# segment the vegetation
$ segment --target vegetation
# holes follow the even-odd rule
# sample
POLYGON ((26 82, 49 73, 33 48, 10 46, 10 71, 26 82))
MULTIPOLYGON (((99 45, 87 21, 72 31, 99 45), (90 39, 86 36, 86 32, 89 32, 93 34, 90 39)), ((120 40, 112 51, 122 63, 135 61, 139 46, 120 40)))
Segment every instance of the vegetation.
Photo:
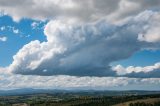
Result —
MULTIPOLYGON (((147 98, 143 99, 139 99, 135 100, 122 103, 115 105, 113 106, 157 106, 157 105, 160 101, 160 98, 147 98)), ((159 106, 160 106, 159 104, 158 106, 159 106)))
POLYGON ((76 95, 70 94, 66 94, 60 93, 62 94, 39 94, 29 95, 11 96, 1 96, 0 99, 0 106, 160 106, 160 94, 148 95, 130 95, 112 96, 105 96, 97 95, 99 96, 86 95, 74 94, 76 95))

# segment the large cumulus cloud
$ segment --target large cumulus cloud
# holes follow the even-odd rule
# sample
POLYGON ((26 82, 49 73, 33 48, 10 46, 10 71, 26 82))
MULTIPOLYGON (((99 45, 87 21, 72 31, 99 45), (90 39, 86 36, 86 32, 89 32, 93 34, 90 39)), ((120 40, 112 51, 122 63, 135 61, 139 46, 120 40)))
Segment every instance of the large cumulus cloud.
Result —
MULTIPOLYGON (((49 75, 66 75, 87 76, 117 76, 115 70, 114 72, 110 66, 110 63, 119 60, 128 58, 136 52, 143 49, 159 49, 160 45, 159 41, 157 40, 148 41, 145 36, 152 37, 150 34, 152 34, 151 31, 156 31, 150 29, 160 28, 159 24, 156 23, 160 21, 159 15, 160 17, 160 13, 155 11, 145 11, 136 16, 131 17, 126 21, 122 23, 117 25, 109 23, 105 20, 100 20, 96 22, 92 23, 84 24, 80 24, 70 23, 59 20, 50 21, 45 27, 44 31, 47 41, 45 42, 41 42, 37 40, 25 45, 14 57, 13 63, 9 66, 9 70, 14 73, 21 74, 49 75)), ((152 75, 148 77, 153 77, 152 75)))

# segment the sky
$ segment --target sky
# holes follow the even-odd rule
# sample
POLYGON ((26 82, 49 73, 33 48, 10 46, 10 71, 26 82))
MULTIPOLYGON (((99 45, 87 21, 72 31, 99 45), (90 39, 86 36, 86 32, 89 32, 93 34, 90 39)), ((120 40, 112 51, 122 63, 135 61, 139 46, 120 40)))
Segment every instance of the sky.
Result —
POLYGON ((45 89, 80 89, 87 90, 85 89, 108 90, 160 90, 160 30, 160 0, 101 0, 24 0, 26 1, 18 0, 0 0, 0 89, 2 90, 26 88, 45 89))

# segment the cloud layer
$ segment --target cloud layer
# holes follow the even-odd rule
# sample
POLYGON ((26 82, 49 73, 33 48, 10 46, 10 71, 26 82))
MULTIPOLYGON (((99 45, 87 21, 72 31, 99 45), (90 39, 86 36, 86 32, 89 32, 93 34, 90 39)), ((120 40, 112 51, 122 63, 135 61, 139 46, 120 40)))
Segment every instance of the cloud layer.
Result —
MULTIPOLYGON (((160 13, 155 11, 145 11, 135 16, 128 18, 128 20, 122 23, 117 25, 109 23, 105 20, 100 20, 96 22, 78 25, 78 24, 65 22, 60 20, 56 20, 48 22, 44 29, 44 33, 46 37, 47 41, 45 42, 41 42, 37 40, 25 45, 14 57, 13 63, 9 66, 9 70, 14 73, 21 74, 48 75, 64 75, 87 76, 117 76, 115 71, 110 67, 110 63, 118 60, 125 59, 129 57, 139 50, 150 49, 159 49, 160 45, 159 40, 154 38, 155 36, 149 35, 154 33, 158 30, 150 30, 160 28, 159 22, 160 20, 160 13), (145 38, 148 38, 152 41, 149 41, 145 38)), ((155 77, 151 75, 147 77, 155 77)), ((133 76, 137 77, 138 75, 133 76)), ((159 37, 160 35, 156 35, 159 37)))
POLYGON ((119 78, 113 77, 84 77, 66 76, 40 76, 24 75, 8 74, 0 73, 0 90, 16 89, 21 88, 28 88, 47 89, 67 89, 69 90, 74 89, 89 90, 87 89, 102 90, 159 90, 160 79, 158 78, 135 78, 117 77, 119 78))
POLYGON ((115 22, 126 18, 130 16, 132 16, 145 10, 151 9, 155 10, 159 8, 160 1, 158 0, 151 1, 149 0, 117 0, 99 0, 101 1, 93 0, 44 0, 24 0, 26 1, 16 0, 8 1, 4 0, 0 0, 0 10, 6 14, 12 16, 15 21, 18 21, 23 18, 31 18, 37 20, 56 19, 60 19, 70 21, 76 20, 81 21, 91 21, 99 19, 102 17, 106 17, 109 21, 115 22))

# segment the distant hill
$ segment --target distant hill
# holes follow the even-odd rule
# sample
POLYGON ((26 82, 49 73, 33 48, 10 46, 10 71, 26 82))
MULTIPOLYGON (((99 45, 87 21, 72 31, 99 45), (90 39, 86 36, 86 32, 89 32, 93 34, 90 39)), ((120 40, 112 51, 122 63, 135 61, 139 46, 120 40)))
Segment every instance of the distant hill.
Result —
POLYGON ((138 90, 126 91, 115 91, 107 90, 103 91, 93 90, 65 90, 49 89, 40 89, 24 88, 26 89, 22 89, 6 90, 0 90, 0 96, 18 95, 33 94, 46 94, 44 93, 51 94, 59 94, 57 93, 64 94, 71 94, 75 95, 73 94, 77 95, 76 94, 80 95, 84 96, 82 95, 88 96, 86 95, 91 96, 112 96, 127 95, 140 95, 155 94, 160 94, 160 91, 141 91, 143 90, 139 91, 138 90))

